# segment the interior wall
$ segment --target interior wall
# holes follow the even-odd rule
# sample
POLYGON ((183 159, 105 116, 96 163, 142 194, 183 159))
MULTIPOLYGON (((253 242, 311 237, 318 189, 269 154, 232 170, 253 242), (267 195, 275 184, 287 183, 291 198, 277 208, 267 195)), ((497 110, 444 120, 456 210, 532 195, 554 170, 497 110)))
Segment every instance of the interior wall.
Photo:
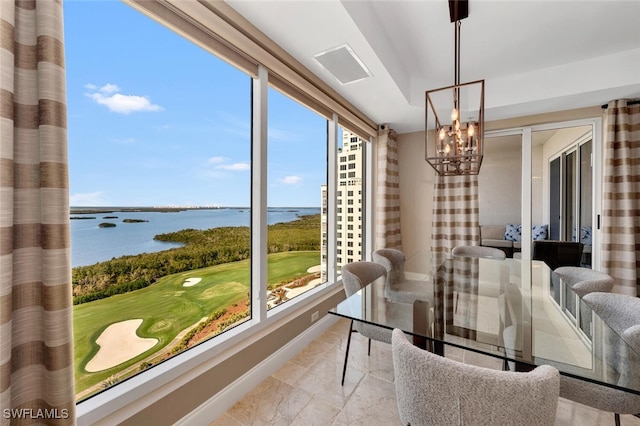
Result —
MULTIPOLYGON (((401 216, 402 247, 407 259, 405 266, 405 271, 423 274, 430 273, 430 256, 433 186, 435 179, 435 173, 424 158, 424 131, 398 134, 399 156, 399 176, 401 216)), ((508 129, 526 126, 598 117, 602 117, 602 110, 600 105, 586 108, 548 113, 505 120, 499 120, 485 123, 485 131, 508 129)), ((536 188, 534 183, 532 196, 534 203, 542 201, 543 182, 536 188)), ((534 224, 542 223, 543 219, 540 211, 533 213, 532 220, 534 224)), ((534 173, 542 167, 541 161, 533 157, 532 168, 534 173)), ((520 184, 520 177, 516 179, 520 184)))
POLYGON ((504 225, 508 223, 519 224, 521 215, 521 135, 489 138, 485 139, 484 155, 478 179, 479 213, 479 225, 504 225))

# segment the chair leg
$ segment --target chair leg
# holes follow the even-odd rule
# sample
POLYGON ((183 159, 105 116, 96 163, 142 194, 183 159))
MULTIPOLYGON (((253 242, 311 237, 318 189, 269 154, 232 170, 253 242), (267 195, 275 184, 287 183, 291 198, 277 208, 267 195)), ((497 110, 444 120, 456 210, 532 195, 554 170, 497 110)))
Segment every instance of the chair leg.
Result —
POLYGON ((345 377, 346 373, 347 363, 350 345, 351 336, 353 331, 353 319, 350 324, 350 328, 349 328, 347 344, 345 355, 341 385, 343 386, 344 384, 345 377))
POLYGON ((505 360, 507 359, 503 360, 503 365, 502 370, 504 371, 508 371, 510 370, 509 365, 507 360, 505 360))
POLYGON ((618 413, 614 413, 614 416, 615 426, 619 426, 621 425, 620 420, 620 414, 618 413))
POLYGON ((371 348, 371 339, 368 339, 368 356, 370 356, 371 348))

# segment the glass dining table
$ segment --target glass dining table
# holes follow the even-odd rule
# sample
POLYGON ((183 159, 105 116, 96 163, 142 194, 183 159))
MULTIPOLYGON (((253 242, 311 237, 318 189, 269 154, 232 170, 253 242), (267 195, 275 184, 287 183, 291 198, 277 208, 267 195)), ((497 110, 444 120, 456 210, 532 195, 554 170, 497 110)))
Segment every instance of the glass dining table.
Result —
POLYGON ((413 304, 403 297, 402 302, 393 299, 394 292, 385 292, 386 280, 382 277, 344 300, 331 310, 331 314, 391 329, 398 328, 413 337, 414 344, 445 356, 449 347, 455 347, 502 359, 504 367, 518 371, 526 371, 544 364, 554 366, 564 375, 633 393, 640 394, 640 348, 633 342, 625 340, 601 319, 542 261, 514 259, 505 260, 464 257, 445 257, 435 268, 430 278, 425 281, 424 294, 413 294, 413 304))

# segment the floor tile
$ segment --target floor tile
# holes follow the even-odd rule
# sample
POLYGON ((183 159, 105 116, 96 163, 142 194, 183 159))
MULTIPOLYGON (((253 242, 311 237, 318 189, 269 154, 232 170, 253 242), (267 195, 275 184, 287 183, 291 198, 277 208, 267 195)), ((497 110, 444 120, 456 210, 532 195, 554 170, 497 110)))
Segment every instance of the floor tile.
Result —
POLYGON ((334 359, 326 358, 317 362, 315 365, 302 375, 297 385, 297 388, 307 392, 329 403, 338 409, 342 409, 353 392, 364 377, 366 373, 355 368, 348 368, 346 373, 344 386, 341 385, 342 369, 342 364, 337 364, 334 359))
MULTIPOLYGON (((372 342, 371 355, 367 356, 367 339, 357 333, 353 333, 344 387, 340 383, 350 321, 341 318, 321 335, 284 364, 281 368, 250 392, 223 415, 211 423, 210 426, 294 425, 304 426, 345 425, 400 425, 395 394, 391 345, 380 342, 372 342)), ((560 398, 556 415, 555 426, 614 426, 614 417, 612 413, 604 412, 560 398)), ((458 361, 495 369, 502 369, 502 360, 455 348, 449 348, 446 356, 458 361)), ((624 414, 621 419, 622 426, 640 426, 640 418, 624 414)))
POLYGON ((309 426, 318 426, 331 425, 340 412, 340 410, 329 403, 319 398, 314 397, 302 410, 298 416, 293 420, 292 425, 309 426))
POLYGON ((232 418, 244 425, 289 425, 293 420, 308 403, 312 399, 312 395, 272 377, 268 377, 259 385, 231 408, 227 413, 232 418))
POLYGON ((370 375, 367 375, 361 382, 345 406, 337 417, 333 425, 390 425, 401 424, 397 409, 397 404, 395 396, 395 385, 370 375))

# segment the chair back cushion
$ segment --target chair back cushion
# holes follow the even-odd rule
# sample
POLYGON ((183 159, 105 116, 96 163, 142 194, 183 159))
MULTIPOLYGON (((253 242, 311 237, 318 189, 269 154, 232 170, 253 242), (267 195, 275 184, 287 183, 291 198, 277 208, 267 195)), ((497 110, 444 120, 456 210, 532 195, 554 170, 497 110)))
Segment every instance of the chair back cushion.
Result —
POLYGON ((372 255, 373 261, 382 265, 387 269, 387 277, 390 284, 398 283, 404 281, 404 267, 405 257, 402 251, 395 249, 385 248, 387 249, 381 249, 374 251, 372 255))
MULTIPOLYGON (((346 295, 350 296, 369 284, 380 278, 386 279, 386 271, 385 267, 374 262, 362 261, 345 264, 342 267, 342 279, 346 295)), ((353 321, 353 329, 357 331, 364 336, 371 339, 387 343, 391 343, 391 330, 359 321, 353 321)))
POLYGON ((603 272, 584 267, 574 266, 561 266, 554 270, 555 274, 561 278, 565 284, 569 285, 580 297, 592 292, 610 292, 614 284, 614 278, 603 272))
POLYGON ((465 364, 430 353, 416 347, 409 342, 402 331, 395 329, 392 335, 392 349, 398 408, 402 424, 424 425, 554 425, 558 400, 560 380, 558 370, 550 366, 540 366, 527 373, 509 372, 489 369, 465 364))
POLYGON ((367 285, 386 274, 386 270, 383 266, 373 262, 363 261, 352 262, 342 266, 342 280, 347 298, 367 285))
MULTIPOLYGON (((608 293, 594 292, 584 296, 583 300, 593 311, 617 333, 621 335, 630 328, 640 325, 640 298, 628 295, 613 293, 608 293)), ((631 335, 635 334, 632 329, 628 332, 631 335)))
POLYGON ((504 260, 506 256, 502 250, 495 248, 491 247, 479 246, 457 246, 452 249, 452 256, 466 257, 489 258, 504 260))

